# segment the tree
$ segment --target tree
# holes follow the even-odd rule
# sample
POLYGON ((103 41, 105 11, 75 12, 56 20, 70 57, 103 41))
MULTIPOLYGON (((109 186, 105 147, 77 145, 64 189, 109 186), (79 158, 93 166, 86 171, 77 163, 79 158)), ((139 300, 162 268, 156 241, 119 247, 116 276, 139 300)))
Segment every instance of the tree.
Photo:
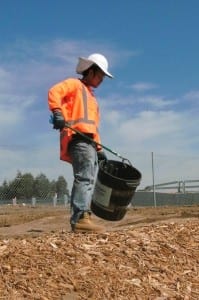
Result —
POLYGON ((50 183, 50 195, 52 199, 53 197, 57 191, 56 185, 56 181, 54 180, 53 179, 50 183))
POLYGON ((67 187, 67 183, 64 177, 63 176, 59 176, 57 181, 56 184, 56 191, 59 199, 64 199, 64 195, 68 195, 69 193, 67 187))
POLYGON ((33 197, 34 185, 34 178, 32 174, 31 173, 27 173, 23 175, 22 176, 20 180, 18 178, 18 183, 17 192, 19 198, 22 199, 29 199, 29 200, 33 197))
POLYGON ((0 187, 0 200, 10 200, 15 197, 19 200, 24 200, 24 201, 32 199, 32 197, 39 199, 52 199, 56 192, 59 199, 63 200, 67 195, 69 198, 69 192, 67 188, 68 184, 63 176, 59 176, 57 180, 49 181, 45 174, 42 173, 35 177, 31 173, 27 173, 23 174, 18 170, 16 176, 13 181, 9 181, 4 180, 3 184, 0 187))
POLYGON ((34 197, 36 197, 38 199, 45 199, 49 197, 50 193, 50 183, 48 179, 45 175, 41 173, 41 174, 36 177, 34 183, 34 197))
POLYGON ((2 200, 6 200, 9 199, 8 192, 9 194, 9 185, 7 181, 5 179, 1 187, 0 188, 0 197, 2 200))

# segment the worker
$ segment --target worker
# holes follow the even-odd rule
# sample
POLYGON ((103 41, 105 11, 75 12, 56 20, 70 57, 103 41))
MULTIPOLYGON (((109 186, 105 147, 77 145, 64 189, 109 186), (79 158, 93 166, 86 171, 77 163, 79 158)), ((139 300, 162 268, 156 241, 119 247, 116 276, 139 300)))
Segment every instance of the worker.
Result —
POLYGON ((99 131, 100 114, 98 104, 93 90, 100 85, 105 77, 114 78, 108 70, 108 61, 102 54, 94 53, 87 58, 83 57, 79 58, 76 69, 77 74, 81 74, 81 78, 68 78, 56 84, 48 90, 48 100, 49 108, 53 114, 52 121, 55 129, 60 130, 60 159, 72 164, 74 178, 71 195, 71 205, 72 211, 70 221, 72 232, 101 232, 105 230, 104 227, 94 222, 91 216, 90 206, 99 162, 107 159, 106 155, 100 145, 101 143, 99 131), (77 132, 83 133, 83 136, 77 132), (86 140, 85 136, 90 138, 86 140))

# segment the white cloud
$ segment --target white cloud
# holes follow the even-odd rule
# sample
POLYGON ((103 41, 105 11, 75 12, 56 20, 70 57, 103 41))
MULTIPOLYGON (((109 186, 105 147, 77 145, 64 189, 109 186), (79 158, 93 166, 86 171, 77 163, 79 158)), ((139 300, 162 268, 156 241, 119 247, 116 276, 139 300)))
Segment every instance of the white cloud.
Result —
POLYGON ((138 82, 134 84, 130 87, 134 90, 138 92, 144 92, 148 91, 152 89, 156 89, 158 86, 155 84, 147 82, 138 82))
POLYGON ((144 95, 146 96, 139 97, 137 98, 137 102, 145 104, 149 104, 154 107, 157 108, 164 108, 164 107, 173 105, 178 102, 176 101, 178 100, 170 100, 163 98, 165 97, 149 95, 144 95))
MULTIPOLYGON (((191 120, 191 113, 187 112, 183 113, 172 111, 141 111, 134 117, 125 119, 125 113, 120 114, 120 118, 117 116, 115 123, 113 117, 110 122, 106 116, 102 119, 105 142, 110 143, 110 138, 114 146, 118 147, 118 151, 127 151, 127 149, 134 149, 135 152, 155 151, 160 153, 177 155, 175 154, 191 155, 191 148, 193 152, 195 147, 196 149, 199 142, 198 134, 196 136, 196 130, 198 121, 196 119, 191 120), (184 121, 190 119, 191 121, 188 123, 184 121)), ((107 110, 106 115, 110 114, 107 110)))
POLYGON ((124 108, 130 112, 136 112, 137 110, 141 111, 142 110, 151 110, 156 109, 154 110, 168 109, 168 107, 172 107, 180 102, 179 101, 178 99, 168 99, 165 97, 156 95, 146 94, 142 95, 142 96, 134 94, 127 95, 117 94, 119 93, 115 94, 111 94, 107 97, 101 98, 99 98, 100 106, 105 112, 108 109, 117 110, 118 112, 122 111, 123 112, 124 108))
POLYGON ((143 111, 135 118, 131 120, 124 122, 124 124, 120 126, 120 131, 121 135, 125 135, 127 140, 129 137, 129 133, 130 131, 130 136, 134 137, 136 141, 145 141, 152 138, 156 137, 157 139, 162 136, 166 134, 172 134, 172 133, 180 130, 179 124, 178 123, 179 119, 178 115, 171 111, 163 112, 143 111))
POLYGON ((120 119, 120 112, 118 111, 109 111, 109 112, 105 114, 103 119, 107 122, 107 123, 112 124, 115 126, 120 119))
POLYGON ((5 68, 4 68, 0 66, 0 91, 2 92, 7 90, 12 87, 11 86, 10 82, 11 80, 11 76, 10 72, 6 71, 5 68))
POLYGON ((193 91, 191 91, 186 94, 185 94, 184 98, 190 100, 199 100, 199 91, 197 90, 193 91))

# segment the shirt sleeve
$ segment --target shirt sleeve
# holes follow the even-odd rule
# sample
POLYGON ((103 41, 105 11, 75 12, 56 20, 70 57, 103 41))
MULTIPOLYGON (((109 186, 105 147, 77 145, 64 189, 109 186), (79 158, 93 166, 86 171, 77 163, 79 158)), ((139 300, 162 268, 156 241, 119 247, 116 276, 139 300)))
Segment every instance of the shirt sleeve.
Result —
POLYGON ((63 99, 67 98, 67 96, 70 97, 70 95, 74 92, 74 88, 75 90, 77 84, 75 80, 71 78, 60 82, 55 85, 49 89, 48 94, 48 102, 49 108, 52 112, 55 109, 59 109, 61 110, 63 102, 63 99))

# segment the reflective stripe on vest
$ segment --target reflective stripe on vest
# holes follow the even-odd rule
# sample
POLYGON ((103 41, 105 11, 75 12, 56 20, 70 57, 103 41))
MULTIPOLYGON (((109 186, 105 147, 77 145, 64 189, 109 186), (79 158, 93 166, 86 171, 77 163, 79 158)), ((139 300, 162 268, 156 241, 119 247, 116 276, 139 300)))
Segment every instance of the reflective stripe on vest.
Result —
MULTIPOLYGON (((74 120, 68 121, 66 122, 70 125, 75 125, 75 124, 83 122, 84 123, 97 125, 95 123, 95 121, 91 120, 88 119, 88 110, 87 99, 87 95, 86 90, 83 84, 82 85, 82 96, 84 111, 84 116, 85 117, 74 120)), ((97 127, 96 129, 98 130, 97 127)))

